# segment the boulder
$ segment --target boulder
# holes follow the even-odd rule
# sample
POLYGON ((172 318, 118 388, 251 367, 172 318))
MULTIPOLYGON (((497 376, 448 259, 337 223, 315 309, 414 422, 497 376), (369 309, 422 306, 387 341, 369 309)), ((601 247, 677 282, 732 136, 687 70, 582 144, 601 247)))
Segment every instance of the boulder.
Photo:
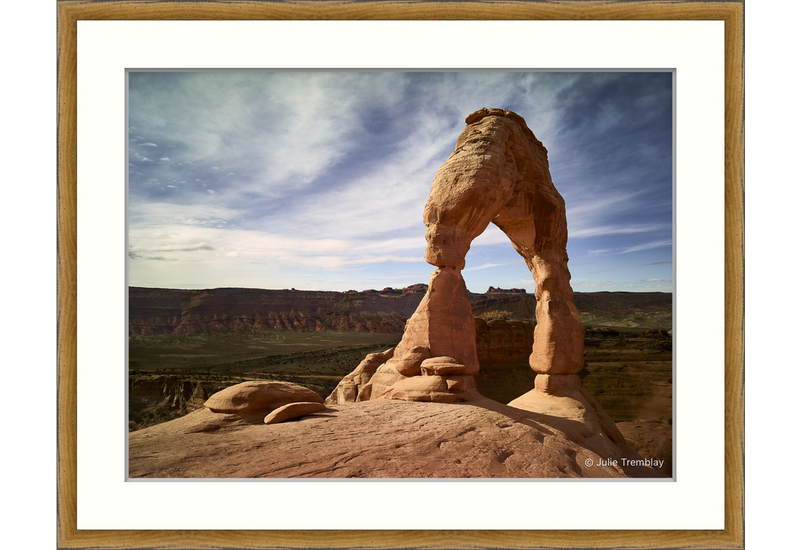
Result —
POLYGON ((296 402, 281 406, 268 414, 264 419, 264 424, 273 424, 315 413, 326 409, 326 405, 316 402, 296 402))
POLYGON ((310 402, 323 403, 323 399, 315 392, 301 385, 286 382, 268 381, 247 381, 227 388, 212 395, 204 404, 206 408, 217 413, 234 413, 242 415, 251 415, 257 413, 267 413, 289 403, 302 402, 310 402))
POLYGON ((371 379, 378 367, 392 358, 395 348, 390 348, 384 352, 378 353, 368 354, 364 360, 357 366, 355 370, 343 378, 324 402, 331 404, 354 402, 362 391, 364 387, 371 379))

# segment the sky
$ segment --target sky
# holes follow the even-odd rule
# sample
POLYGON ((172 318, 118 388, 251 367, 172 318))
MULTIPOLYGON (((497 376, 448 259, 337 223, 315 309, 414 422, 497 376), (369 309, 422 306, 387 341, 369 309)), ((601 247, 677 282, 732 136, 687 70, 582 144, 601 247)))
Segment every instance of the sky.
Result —
MULTIPOLYGON (((262 72, 133 72, 128 73, 128 274, 130 286, 195 289, 230 287, 339 291, 393 288, 428 282, 434 267, 424 261, 425 240, 422 214, 436 171, 449 157, 470 113, 484 107, 508 108, 520 115, 547 149, 552 180, 566 202, 569 240, 567 248, 573 289, 577 292, 610 291, 672 291, 673 149, 672 72, 262 72)), ((493 225, 472 242, 463 273, 469 291, 483 293, 490 287, 535 289, 534 279, 506 236, 493 225)))

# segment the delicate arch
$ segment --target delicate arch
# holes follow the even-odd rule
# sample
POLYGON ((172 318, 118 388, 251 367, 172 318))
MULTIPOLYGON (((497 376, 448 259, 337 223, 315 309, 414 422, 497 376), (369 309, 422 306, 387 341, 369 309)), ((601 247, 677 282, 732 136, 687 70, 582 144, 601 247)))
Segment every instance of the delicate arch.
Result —
MULTIPOLYGON (((524 259, 536 283, 536 325, 530 365, 537 373, 536 387, 542 390, 579 384, 577 374, 583 367, 583 327, 574 305, 566 254, 567 230, 564 200, 554 187, 550 176, 546 150, 519 115, 503 109, 482 109, 466 117, 467 127, 458 138, 454 151, 435 176, 423 216, 426 227, 426 261, 437 268, 432 275, 427 293, 406 325, 403 337, 390 359, 378 367, 369 381, 355 391, 357 400, 384 398, 430 401, 464 401, 479 397, 472 375, 478 371, 474 321, 466 287, 461 272, 472 241, 492 222, 507 235, 515 249, 524 259)), ((337 388, 330 398, 337 400, 337 388)))

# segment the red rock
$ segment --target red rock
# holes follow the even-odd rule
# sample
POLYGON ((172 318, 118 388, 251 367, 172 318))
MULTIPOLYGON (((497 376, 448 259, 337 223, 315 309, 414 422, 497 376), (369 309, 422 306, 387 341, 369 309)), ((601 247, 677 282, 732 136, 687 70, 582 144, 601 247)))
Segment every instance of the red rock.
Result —
MULTIPOLYGON (((326 414, 311 415, 299 422, 287 422, 270 425, 248 423, 235 415, 215 414, 204 408, 179 419, 129 433, 129 475, 133 478, 438 478, 583 478, 666 477, 654 468, 625 466, 621 458, 643 458, 630 448, 615 445, 583 423, 554 415, 528 412, 483 398, 466 403, 441 403, 381 400, 333 406, 326 414), (618 465, 600 465, 600 458, 607 463, 617 460, 618 465)), ((543 394, 557 403, 559 398, 543 394)))
POLYGON ((493 222, 508 236, 514 249, 523 257, 536 283, 536 325, 529 363, 535 372, 543 374, 576 374, 583 368, 583 327, 573 300, 566 254, 567 230, 565 203, 552 182, 545 148, 536 138, 519 115, 503 109, 482 109, 466 117, 467 127, 458 138, 454 152, 436 174, 423 214, 426 230, 426 261, 438 268, 432 275, 427 292, 406 325, 403 337, 392 359, 380 367, 356 398, 361 401, 380 398, 417 399, 420 395, 406 391, 412 385, 415 392, 430 391, 432 399, 442 399, 441 392, 431 381, 406 381, 407 377, 473 374, 478 371, 474 318, 461 271, 472 241, 493 222), (423 360, 418 373, 416 359, 410 357, 411 349, 428 348, 431 358, 423 360))
POLYGON ((298 402, 287 404, 276 409, 269 413, 264 419, 264 424, 274 424, 315 413, 326 409, 326 405, 316 402, 298 402))
POLYGON ((393 356, 395 348, 391 348, 382 353, 376 353, 370 354, 357 366, 355 370, 342 379, 330 395, 325 402, 330 404, 335 403, 355 402, 358 396, 363 390, 364 386, 368 383, 379 366, 383 364, 393 356))
POLYGON ((264 381, 248 381, 229 387, 214 394, 205 402, 205 407, 215 413, 235 413, 243 415, 248 415, 260 412, 268 412, 289 403, 298 402, 314 402, 323 403, 323 399, 315 392, 301 385, 284 382, 264 381))

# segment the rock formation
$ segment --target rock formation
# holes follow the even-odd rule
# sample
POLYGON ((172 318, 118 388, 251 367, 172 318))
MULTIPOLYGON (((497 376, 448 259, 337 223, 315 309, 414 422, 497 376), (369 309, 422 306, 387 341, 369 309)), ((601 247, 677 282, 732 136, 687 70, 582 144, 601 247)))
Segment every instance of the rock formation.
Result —
POLYGON ((215 413, 236 414, 251 421, 262 422, 267 414, 288 404, 300 402, 304 403, 313 402, 321 405, 324 401, 317 393, 300 385, 286 382, 262 381, 247 381, 224 389, 212 395, 205 403, 205 408, 215 413))
POLYGON ((468 401, 478 396, 472 375, 477 372, 479 367, 476 350, 474 322, 465 284, 459 270, 447 267, 433 271, 428 290, 415 312, 408 321, 402 338, 391 359, 379 367, 371 379, 357 396, 357 401, 379 398, 445 402, 468 401), (432 358, 445 358, 449 365, 445 372, 431 367, 423 370, 423 363, 432 358))
MULTIPOLYGON (((352 373, 343 379, 328 398, 329 414, 313 415, 303 422, 279 424, 284 420, 325 410, 321 397, 299 385, 269 382, 246 382, 219 392, 206 401, 206 407, 182 418, 130 434, 130 477, 500 477, 664 477, 662 461, 643 460, 628 444, 612 420, 584 388, 578 374, 584 366, 584 330, 573 299, 566 253, 567 231, 564 201, 550 179, 546 150, 518 115, 502 109, 484 109, 471 114, 451 156, 437 173, 423 215, 426 226, 426 260, 435 267, 424 296, 406 324, 403 336, 396 348, 367 356, 352 373), (461 271, 471 243, 491 223, 495 223, 509 238, 530 269, 536 284, 535 325, 529 363, 536 375, 533 389, 505 405, 479 395, 474 377, 479 370, 476 324, 461 271), (200 454, 195 447, 201 440, 204 450, 200 454)), ((510 342, 526 337, 525 327, 510 342)), ((491 294, 508 292, 493 288, 491 294)))
POLYGON ((418 305, 425 291, 424 285, 417 284, 401 289, 368 290, 361 292, 308 291, 225 288, 202 290, 157 289, 130 287, 129 292, 129 337, 143 338, 161 335, 187 336, 209 334, 257 334, 276 330, 307 332, 333 331, 395 333, 402 332, 405 322, 418 305))
MULTIPOLYGON (((387 334, 402 333, 406 322, 416 309, 427 290, 427 284, 417 284, 401 289, 366 290, 359 292, 248 289, 244 288, 196 290, 129 288, 129 335, 134 345, 144 340, 168 335, 183 338, 207 334, 255 335, 280 331, 315 332, 333 331, 383 333, 387 334)), ((575 292, 574 301, 585 324, 596 326, 610 326, 670 330, 672 325, 672 293, 575 292)), ((531 320, 535 317, 536 298, 519 289, 490 288, 484 293, 469 292, 474 316, 481 317, 496 312, 517 320, 531 320)))
POLYGON ((564 393, 568 387, 579 391, 580 382, 576 374, 583 368, 583 327, 573 300, 566 250, 567 236, 566 212, 563 199, 553 185, 549 171, 546 149, 535 137, 520 116, 504 109, 482 109, 466 117, 467 127, 458 138, 454 152, 436 175, 423 214, 426 230, 426 261, 437 268, 432 275, 426 295, 408 322, 402 340, 390 360, 380 366, 356 397, 358 401, 379 398, 446 402, 471 400, 479 397, 472 376, 479 368, 475 346, 475 327, 467 291, 461 274, 471 242, 493 222, 506 234, 531 271, 536 285, 536 325, 529 363, 537 375, 536 391, 553 394, 564 393), (447 368, 423 368, 426 364, 448 364, 447 368))
POLYGON ((364 387, 368 384, 378 367, 386 362, 393 356, 394 348, 391 348, 382 353, 375 353, 367 355, 365 359, 357 366, 355 370, 342 379, 331 394, 326 400, 326 403, 340 403, 355 402, 359 394, 363 392, 364 387))
POLYGON ((274 424, 322 411, 327 408, 324 404, 317 402, 294 402, 282 406, 269 413, 264 419, 264 424, 274 424))
POLYGON ((300 421, 267 425, 248 422, 236 415, 215 414, 207 409, 199 410, 181 418, 129 434, 129 474, 131 478, 493 478, 664 478, 666 474, 651 467, 641 466, 643 457, 626 445, 613 446, 577 421, 518 409, 483 398, 467 403, 423 403, 392 400, 374 400, 361 403, 333 405, 323 412, 307 416, 300 421))

